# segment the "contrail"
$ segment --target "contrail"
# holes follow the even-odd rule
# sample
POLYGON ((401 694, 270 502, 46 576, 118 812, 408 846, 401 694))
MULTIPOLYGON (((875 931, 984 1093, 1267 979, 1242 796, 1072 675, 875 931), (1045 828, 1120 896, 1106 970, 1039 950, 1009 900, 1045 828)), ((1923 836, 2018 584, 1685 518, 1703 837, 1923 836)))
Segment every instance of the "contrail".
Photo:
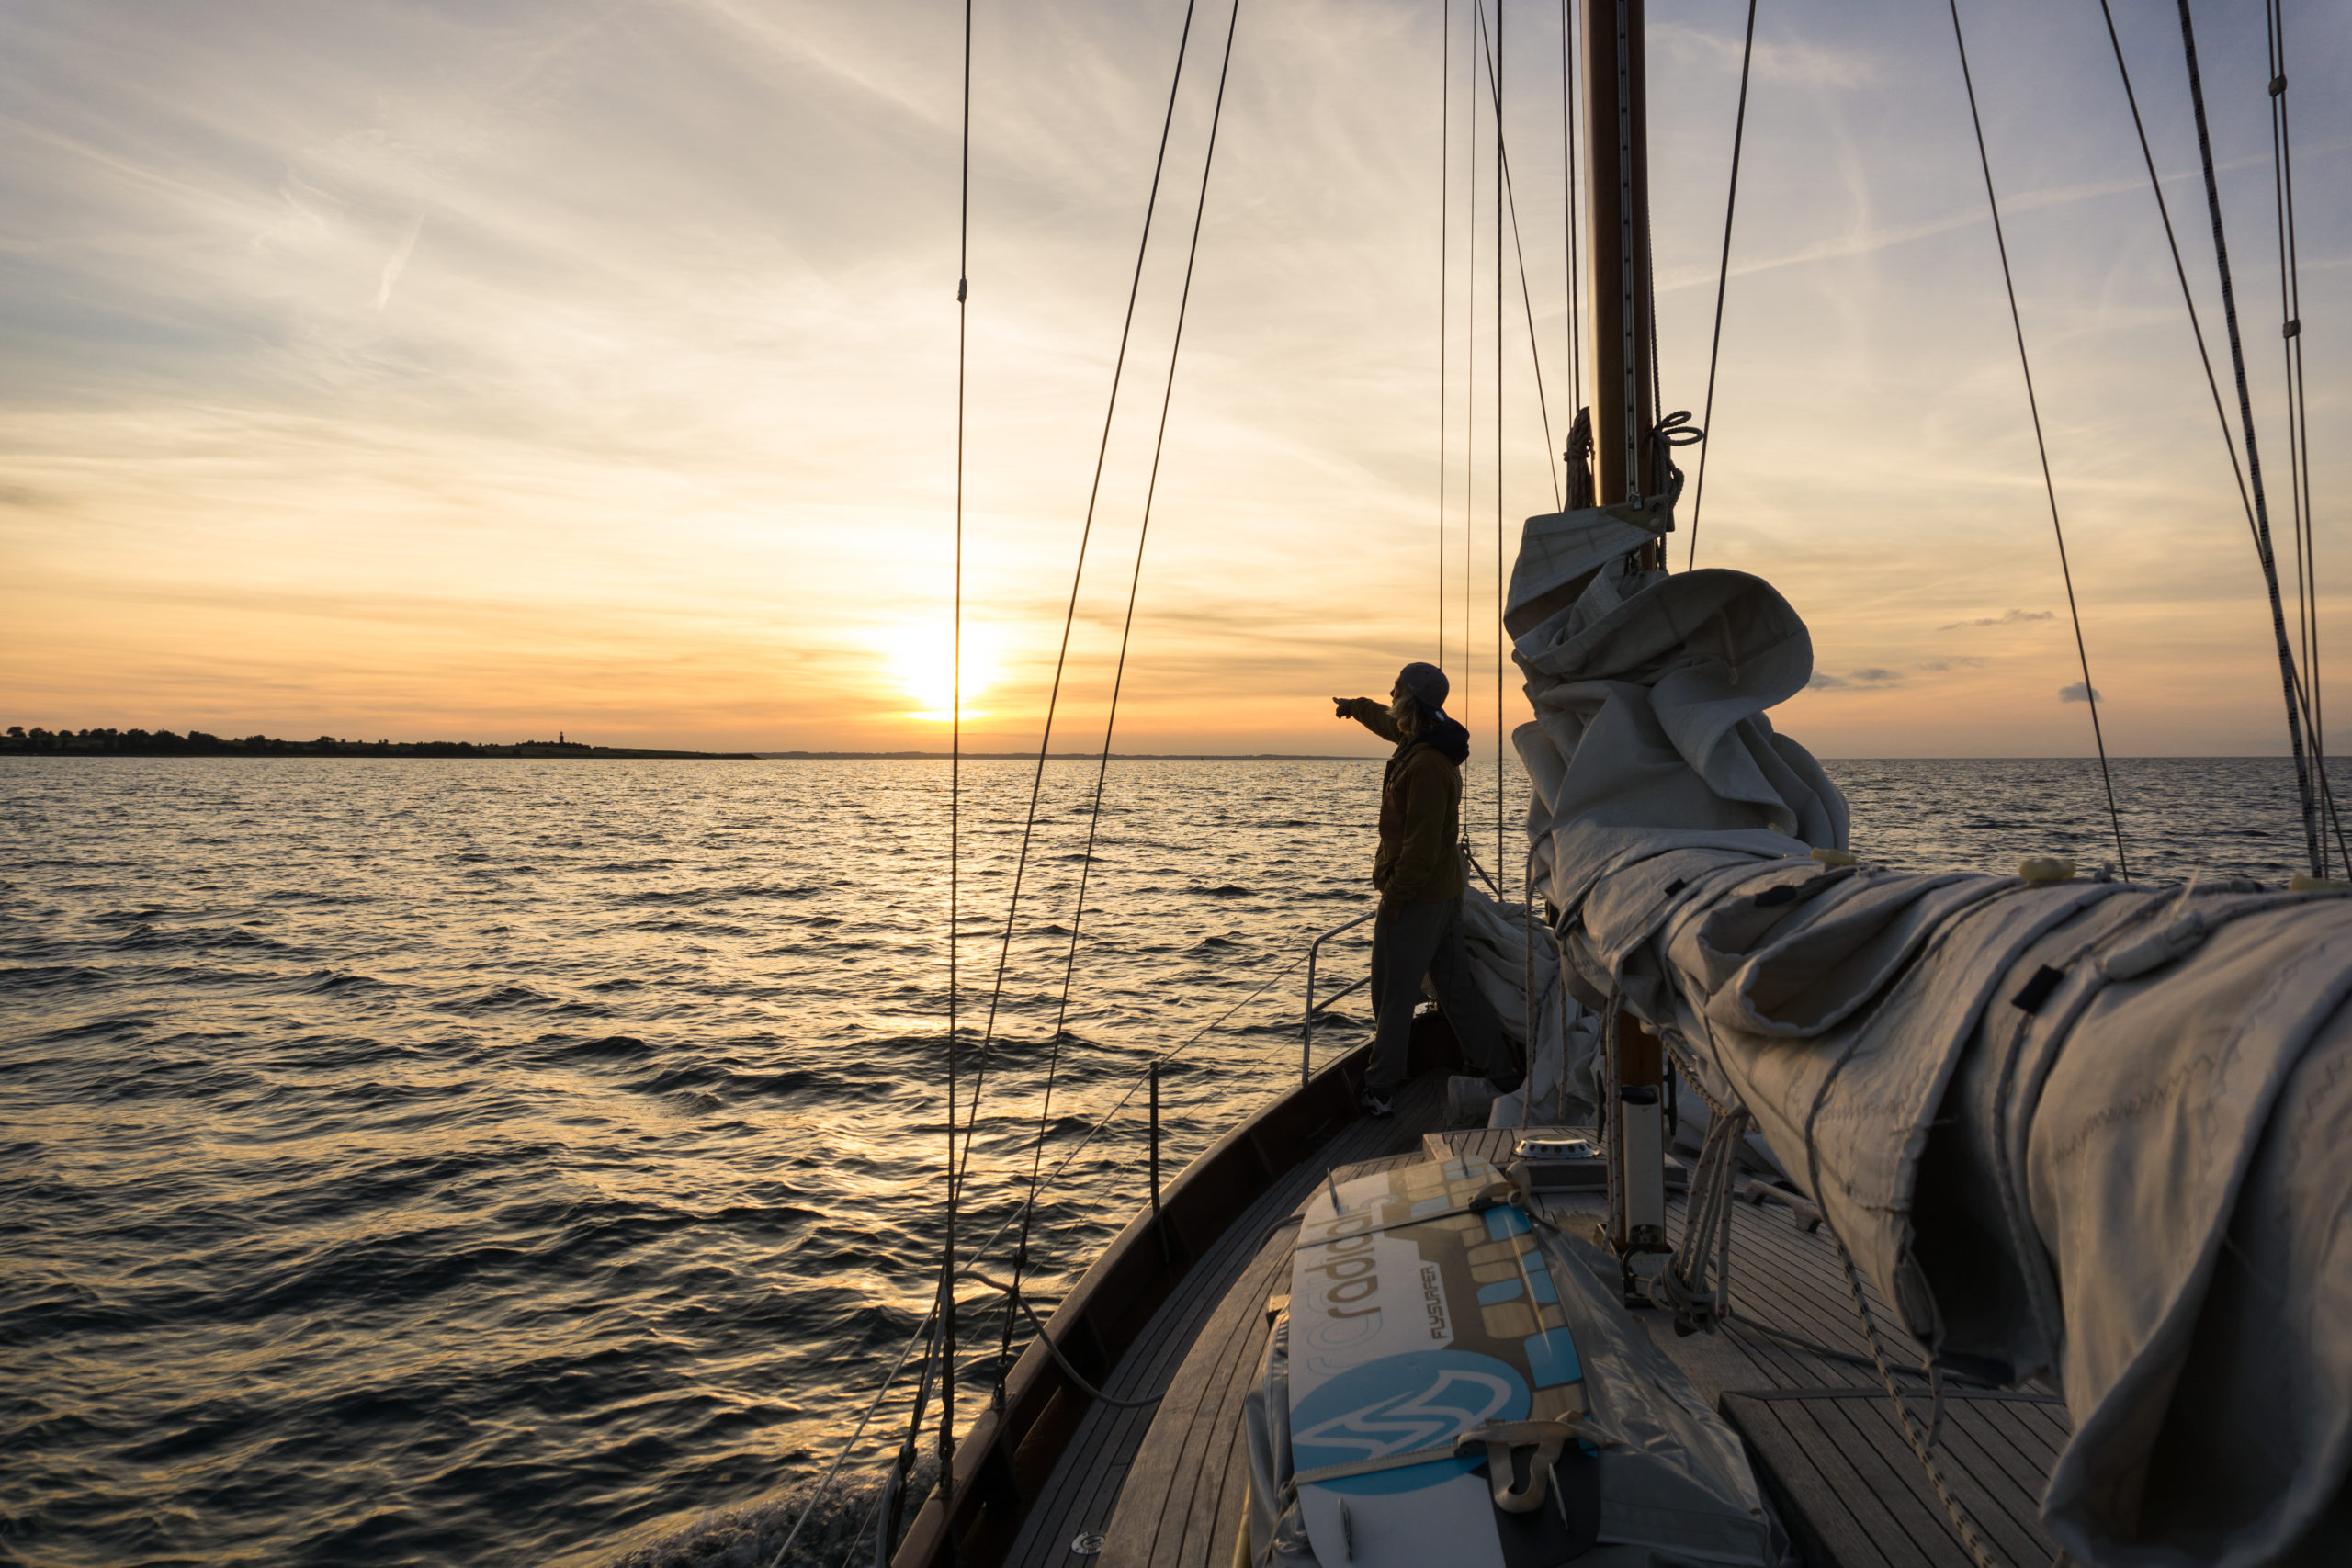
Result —
POLYGON ((406 235, 386 262, 380 276, 376 308, 379 312, 386 308, 394 287, 405 267, 418 242, 425 220, 421 212, 415 219, 406 235))

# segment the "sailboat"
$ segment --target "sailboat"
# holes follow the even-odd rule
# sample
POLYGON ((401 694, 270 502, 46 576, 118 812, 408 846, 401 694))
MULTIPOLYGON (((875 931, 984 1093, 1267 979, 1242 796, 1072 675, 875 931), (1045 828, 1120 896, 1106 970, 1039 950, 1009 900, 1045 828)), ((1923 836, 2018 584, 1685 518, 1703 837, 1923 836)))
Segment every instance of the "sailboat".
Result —
POLYGON ((1579 17, 1589 405, 1577 419, 1565 510, 1527 521, 1502 615, 1533 716, 1513 737, 1530 781, 1526 905, 1472 893, 1486 980, 1507 988, 1530 1078, 1475 1127, 1448 1100, 1454 1048, 1442 1015, 1416 1020, 1411 1077, 1388 1119, 1359 1108, 1368 1044, 1315 1061, 1312 969, 1300 1079, 1163 1182, 1154 1118, 1148 1197, 1048 1315, 1025 1302, 1017 1270, 947 1247, 937 1311, 902 1362, 943 1464, 919 1502, 912 1432, 876 1509, 875 1559, 907 1568, 1056 1565, 1758 1564, 2317 1563, 2352 1562, 2352 1252, 2337 1245, 2352 1199, 2352 886, 2324 877, 2325 775, 2305 763, 2305 676, 2278 638, 2313 866, 2285 890, 2225 880, 2165 886, 2033 858, 2012 874, 1899 872, 1873 864, 1834 782, 1766 716, 1814 671, 1804 617, 1761 577, 1721 569, 1668 570, 1690 425, 1659 400, 1650 274, 1642 0, 1590 0, 1579 17), (955 1295, 973 1286, 1001 1292, 1035 1332, 997 1386, 954 1397, 955 1295))

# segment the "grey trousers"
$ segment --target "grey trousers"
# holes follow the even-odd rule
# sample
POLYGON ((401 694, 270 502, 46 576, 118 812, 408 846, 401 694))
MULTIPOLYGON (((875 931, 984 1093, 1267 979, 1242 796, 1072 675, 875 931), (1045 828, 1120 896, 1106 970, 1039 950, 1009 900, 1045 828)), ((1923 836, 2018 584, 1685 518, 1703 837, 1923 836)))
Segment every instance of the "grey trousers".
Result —
POLYGON ((1436 1001, 1461 1042, 1471 1071, 1502 1083, 1515 1085, 1521 1071, 1493 1010, 1474 978, 1465 949, 1460 902, 1455 900, 1400 904, 1374 919, 1371 989, 1378 1022, 1366 1087, 1383 1096, 1392 1093, 1405 1077, 1412 1019, 1426 975, 1436 1001))

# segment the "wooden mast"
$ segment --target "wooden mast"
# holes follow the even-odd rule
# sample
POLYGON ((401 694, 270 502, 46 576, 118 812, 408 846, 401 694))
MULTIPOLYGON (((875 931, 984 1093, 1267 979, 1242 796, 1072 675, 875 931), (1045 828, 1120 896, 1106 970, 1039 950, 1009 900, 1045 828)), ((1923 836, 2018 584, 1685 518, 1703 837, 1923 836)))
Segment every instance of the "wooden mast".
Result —
MULTIPOLYGON (((1588 214, 1589 363, 1596 505, 1645 501, 1654 467, 1646 446, 1655 423, 1655 333, 1649 222, 1643 0, 1584 0, 1582 52, 1588 214)), ((1610 1179, 1608 1240, 1620 1258, 1626 1294, 1634 1298, 1666 1261, 1662 1045, 1635 1018, 1620 1010, 1611 1039, 1611 1104, 1601 1108, 1610 1179)), ((1664 567, 1663 538, 1642 551, 1642 566, 1664 567)))
POLYGON ((1648 212, 1643 0, 1585 0, 1582 19, 1582 88, 1585 108, 1585 185, 1588 212, 1588 348, 1596 504, 1606 505, 1645 496, 1644 443, 1654 423, 1655 347, 1648 212))

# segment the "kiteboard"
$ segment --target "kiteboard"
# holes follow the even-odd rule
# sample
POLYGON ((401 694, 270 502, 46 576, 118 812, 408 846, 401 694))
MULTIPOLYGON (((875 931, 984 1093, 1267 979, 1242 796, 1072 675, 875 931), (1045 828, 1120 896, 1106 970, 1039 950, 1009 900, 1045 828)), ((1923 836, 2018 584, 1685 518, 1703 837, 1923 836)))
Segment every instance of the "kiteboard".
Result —
POLYGON ((1466 1568, 1547 1568, 1589 1548, 1599 1525, 1599 1471, 1588 1441, 1558 1441, 1559 1423, 1577 1430, 1586 1410, 1582 1367, 1544 1256, 1501 1175, 1484 1160, 1453 1156, 1326 1185, 1306 1208, 1294 1261, 1287 1348, 1291 1444, 1297 1496, 1317 1558, 1334 1568, 1423 1568, 1437 1562, 1466 1568), (1531 1438, 1515 1450, 1484 1439, 1499 1436, 1531 1438), (1554 1435, 1548 1450, 1532 1440, 1545 1423, 1554 1435), (1514 1467, 1498 1487, 1496 1467, 1514 1467))

